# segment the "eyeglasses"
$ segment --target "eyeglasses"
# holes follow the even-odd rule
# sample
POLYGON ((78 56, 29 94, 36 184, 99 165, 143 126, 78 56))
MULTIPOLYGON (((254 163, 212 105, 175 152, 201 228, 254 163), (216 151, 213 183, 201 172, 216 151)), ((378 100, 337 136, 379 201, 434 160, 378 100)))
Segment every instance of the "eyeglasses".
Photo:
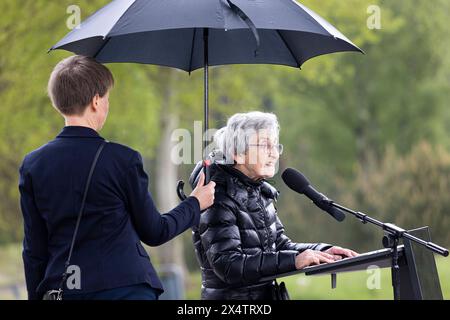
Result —
POLYGON ((277 150, 278 154, 282 154, 284 148, 282 144, 277 144, 273 145, 269 144, 249 144, 249 146, 255 146, 260 147, 268 154, 272 152, 275 148, 277 150))

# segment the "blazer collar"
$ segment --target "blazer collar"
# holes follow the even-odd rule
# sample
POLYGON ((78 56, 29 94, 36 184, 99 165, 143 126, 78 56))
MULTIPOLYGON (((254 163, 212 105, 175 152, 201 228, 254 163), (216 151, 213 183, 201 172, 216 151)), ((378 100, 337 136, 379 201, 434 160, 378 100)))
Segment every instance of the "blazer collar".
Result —
POLYGON ((60 133, 59 133, 57 137, 63 137, 61 138, 70 137, 79 137, 94 138, 98 138, 103 139, 94 129, 86 127, 80 126, 65 126, 60 133))

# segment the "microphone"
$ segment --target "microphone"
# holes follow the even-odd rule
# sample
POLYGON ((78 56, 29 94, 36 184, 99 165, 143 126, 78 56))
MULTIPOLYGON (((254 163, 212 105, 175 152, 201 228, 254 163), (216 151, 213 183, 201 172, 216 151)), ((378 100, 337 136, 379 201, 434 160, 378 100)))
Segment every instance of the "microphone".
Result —
POLYGON ((345 214, 339 209, 331 205, 332 201, 323 194, 319 192, 313 188, 308 180, 303 174, 296 170, 291 168, 287 168, 282 174, 282 178, 285 183, 290 189, 306 196, 311 199, 313 203, 321 209, 325 211, 338 221, 340 222, 345 219, 345 214))

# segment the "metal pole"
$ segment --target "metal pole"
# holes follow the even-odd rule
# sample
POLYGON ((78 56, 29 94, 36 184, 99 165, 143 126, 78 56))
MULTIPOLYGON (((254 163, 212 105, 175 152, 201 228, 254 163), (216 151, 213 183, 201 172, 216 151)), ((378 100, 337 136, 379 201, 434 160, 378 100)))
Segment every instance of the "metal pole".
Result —
POLYGON ((209 90, 208 77, 208 35, 209 31, 207 27, 203 29, 204 52, 204 119, 203 148, 203 152, 205 159, 207 155, 206 150, 208 143, 208 137, 206 136, 209 125, 208 121, 209 119, 209 93, 208 88, 209 90))
POLYGON ((361 212, 357 212, 338 204, 331 200, 329 200, 329 204, 339 209, 351 214, 360 220, 364 224, 368 222, 383 228, 383 229, 391 234, 398 235, 399 238, 403 237, 415 242, 427 248, 432 251, 445 257, 449 256, 449 251, 445 248, 434 243, 425 241, 410 234, 407 231, 389 223, 384 223, 372 218, 361 212))
POLYGON ((394 238, 392 249, 393 250, 392 263, 392 267, 391 265, 392 271, 391 270, 392 276, 392 283, 394 295, 394 300, 400 300, 400 268, 398 264, 398 244, 399 240, 398 238, 394 238))

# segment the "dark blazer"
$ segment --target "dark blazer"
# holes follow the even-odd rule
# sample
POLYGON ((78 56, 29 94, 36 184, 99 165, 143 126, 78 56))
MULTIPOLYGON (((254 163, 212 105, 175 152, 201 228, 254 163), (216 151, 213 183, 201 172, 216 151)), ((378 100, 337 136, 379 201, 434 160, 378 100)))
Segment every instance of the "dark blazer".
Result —
MULTIPOLYGON (((192 226, 198 225, 200 214, 199 202, 196 198, 190 197, 167 214, 161 215, 156 208, 148 191, 148 178, 143 168, 142 158, 139 153, 125 146, 115 143, 107 143, 104 148, 97 163, 92 179, 72 258, 71 264, 79 266, 81 273, 81 289, 75 292, 85 293, 142 283, 147 283, 157 290, 163 290, 162 286, 141 241, 150 246, 158 246, 168 241, 192 226)), ((25 235, 23 245, 23 256, 26 280, 29 299, 40 299, 45 291, 58 288, 77 218, 88 173, 95 154, 100 144, 104 139, 94 130, 86 127, 68 126, 53 140, 26 156, 20 169, 19 187, 20 191, 25 235)))

